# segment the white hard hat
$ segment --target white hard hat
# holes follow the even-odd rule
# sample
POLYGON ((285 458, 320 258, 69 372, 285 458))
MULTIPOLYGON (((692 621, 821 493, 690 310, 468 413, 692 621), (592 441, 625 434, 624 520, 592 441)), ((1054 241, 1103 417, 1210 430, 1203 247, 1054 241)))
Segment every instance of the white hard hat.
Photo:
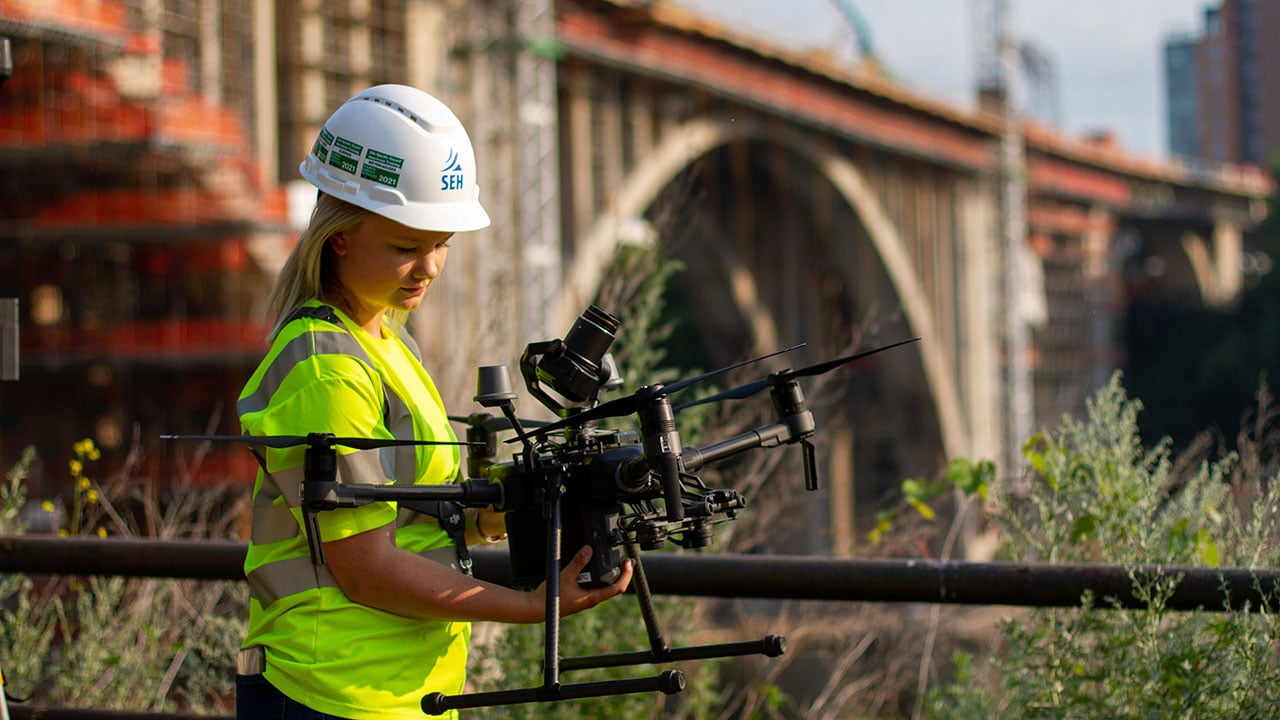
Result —
POLYGON ((405 85, 377 85, 350 98, 329 117, 306 159, 299 165, 302 176, 321 191, 415 229, 448 232, 467 232, 487 227, 491 221, 480 203, 473 147, 462 123, 444 103, 427 93, 405 85))

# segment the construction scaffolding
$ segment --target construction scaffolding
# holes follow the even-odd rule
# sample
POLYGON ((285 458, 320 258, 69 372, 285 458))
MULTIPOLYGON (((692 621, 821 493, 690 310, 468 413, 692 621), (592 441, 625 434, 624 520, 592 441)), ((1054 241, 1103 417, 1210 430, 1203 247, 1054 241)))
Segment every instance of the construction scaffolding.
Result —
MULTIPOLYGON (((5 279, 2 293, 20 300, 22 382, 7 385, 0 401, 0 448, 7 459, 29 444, 38 447, 47 477, 32 477, 37 490, 62 480, 56 470, 79 438, 91 438, 120 464, 131 446, 142 450, 143 472, 160 475, 165 457, 152 429, 172 422, 229 425, 235 420, 223 417, 243 374, 263 349, 262 325, 251 318, 264 279, 249 250, 258 244, 286 242, 284 194, 255 164, 241 113, 220 101, 235 84, 201 71, 199 3, 172 3, 192 7, 189 16, 155 2, 41 2, 0 2, 0 30, 12 43, 15 72, 0 94, 0 163, 4 168, 0 205, 8 222, 0 232, 0 273, 5 279)), ((231 453, 216 453, 203 468, 202 478, 212 480, 249 470, 231 453)), ((220 22, 236 23, 236 7, 225 5, 220 22)), ((244 26, 229 34, 248 37, 252 30, 244 26)))
POLYGON ((476 365, 511 362, 526 342, 556 334, 549 300, 560 270, 554 26, 551 0, 505 3, 450 0, 281 0, 0 0, 0 35, 12 39, 14 75, 0 90, 0 204, 8 222, 0 234, 0 296, 19 300, 22 380, 0 388, 0 458, 12 462, 28 444, 46 461, 32 474, 37 493, 65 482, 58 470, 78 439, 93 438, 103 450, 100 476, 142 459, 130 473, 167 482, 190 474, 198 483, 251 482, 256 467, 241 447, 213 448, 198 467, 187 467, 190 449, 162 446, 158 435, 173 432, 239 432, 234 399, 265 349, 265 294, 307 215, 315 190, 287 191, 300 182, 297 168, 329 113, 358 90, 379 83, 407 83, 444 97, 468 126, 481 161, 485 202, 494 226, 471 237, 415 330, 450 407, 467 402, 476 365), (463 332, 442 336, 431 320, 442 315, 463 332))

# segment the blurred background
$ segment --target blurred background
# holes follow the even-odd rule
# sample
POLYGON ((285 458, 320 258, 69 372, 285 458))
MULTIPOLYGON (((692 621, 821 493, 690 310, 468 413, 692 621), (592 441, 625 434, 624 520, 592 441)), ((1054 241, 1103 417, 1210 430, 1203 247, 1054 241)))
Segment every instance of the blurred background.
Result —
POLYGON ((922 342, 871 362, 823 391, 821 465, 828 481, 801 549, 849 554, 879 502, 905 477, 934 475, 954 456, 995 459, 1013 477, 1025 439, 1082 405, 1116 370, 1146 407, 1143 432, 1185 444, 1207 429, 1226 448, 1267 370, 1278 366, 1271 158, 1280 138, 1280 50, 1263 39, 1280 34, 1280 4, 1271 0, 1084 2, 829 0, 506 0, 3 0, 0 33, 9 40, 11 71, 0 90, 0 279, 5 379, 0 385, 0 460, 7 466, 29 444, 40 452, 30 480, 36 495, 55 492, 73 443, 87 436, 103 450, 101 473, 126 469, 140 481, 250 486, 257 466, 241 447, 214 447, 201 456, 158 440, 162 433, 238 432, 234 399, 265 349, 262 302, 315 197, 296 169, 328 114, 356 91, 383 81, 415 85, 444 98, 464 120, 477 150, 483 199, 494 226, 456 241, 448 272, 411 323, 452 412, 471 412, 475 366, 515 363, 526 343, 562 336, 598 288, 619 247, 655 247, 684 266, 666 293, 677 342, 668 355, 683 368, 709 368, 807 341, 794 366, 918 335, 922 342))

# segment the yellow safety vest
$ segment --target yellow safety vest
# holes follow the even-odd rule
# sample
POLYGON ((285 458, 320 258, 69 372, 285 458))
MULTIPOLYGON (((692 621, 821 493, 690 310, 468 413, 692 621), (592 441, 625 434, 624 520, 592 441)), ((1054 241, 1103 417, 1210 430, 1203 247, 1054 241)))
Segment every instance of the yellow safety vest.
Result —
MULTIPOLYGON (((325 566, 313 565, 303 528, 300 499, 305 447, 266 450, 254 488, 252 532, 244 567, 251 594, 246 646, 265 648, 265 678, 286 695, 315 710, 356 720, 393 717, 422 718, 421 697, 429 692, 460 693, 464 686, 470 623, 413 620, 355 603, 347 598, 325 566)), ((315 302, 280 330, 268 353, 243 390, 237 404, 243 429, 247 435, 303 435, 322 431, 341 437, 455 440, 439 394, 408 340, 396 337, 374 338, 335 308, 315 302)), ((460 466, 459 448, 445 445, 399 447, 357 451, 338 448, 338 482, 443 484, 456 480, 460 466)), ((453 546, 449 536, 436 521, 387 501, 322 512, 318 516, 320 537, 327 542, 395 523, 397 546, 436 559, 453 546)))

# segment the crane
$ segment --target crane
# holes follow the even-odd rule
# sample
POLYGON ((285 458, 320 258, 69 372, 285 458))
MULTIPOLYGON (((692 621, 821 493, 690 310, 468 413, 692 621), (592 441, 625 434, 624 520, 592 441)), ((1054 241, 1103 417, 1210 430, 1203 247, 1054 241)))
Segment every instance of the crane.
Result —
POLYGON ((1016 70, 1024 81, 1020 88, 1026 92, 1028 104, 1027 111, 1054 126, 1060 126, 1062 121, 1057 74, 1053 61, 1045 52, 1029 42, 1013 40, 1009 27, 1009 0, 974 0, 974 44, 978 57, 978 74, 977 81, 979 96, 997 103, 1016 102, 1012 95, 1015 78, 1009 76, 1016 70), (1006 49, 1012 53, 1011 59, 1003 56, 1006 49))
POLYGON ((878 65, 878 60, 875 55, 870 25, 851 0, 830 0, 853 31, 862 62, 873 66, 878 65))

